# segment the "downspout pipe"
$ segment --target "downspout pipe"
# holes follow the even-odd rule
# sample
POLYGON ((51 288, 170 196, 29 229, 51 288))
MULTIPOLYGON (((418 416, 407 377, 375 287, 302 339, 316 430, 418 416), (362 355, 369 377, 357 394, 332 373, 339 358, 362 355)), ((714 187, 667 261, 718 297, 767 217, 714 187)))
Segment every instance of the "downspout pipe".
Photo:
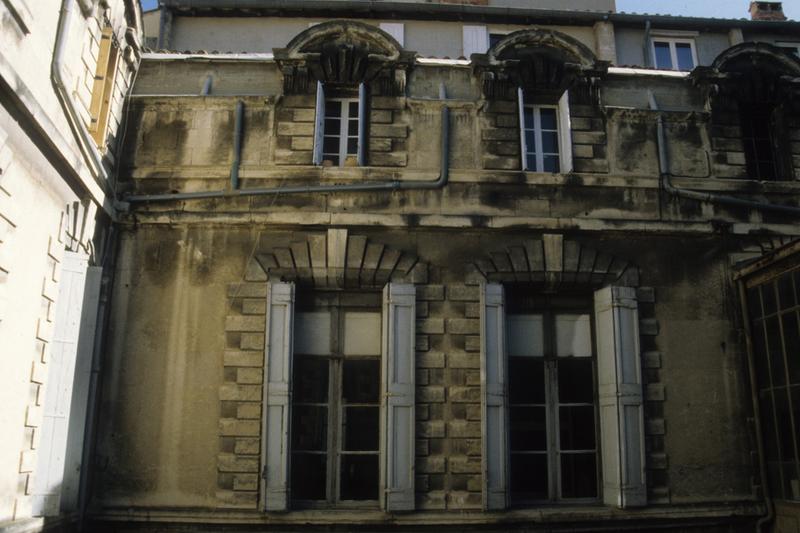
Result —
MULTIPOLYGON (((664 123, 662 113, 657 114, 657 139, 661 185, 668 194, 679 197, 716 204, 747 208, 762 211, 781 213, 794 216, 800 216, 800 207, 782 205, 743 199, 731 196, 690 190, 674 186, 671 182, 671 175, 669 166, 668 153, 664 123)), ((652 91, 647 91, 651 110, 660 111, 652 91)))
POLYGON ((236 105, 235 112, 234 139, 234 149, 233 160, 231 165, 230 178, 231 190, 239 190, 239 171, 241 159, 242 138, 244 107, 243 101, 239 100, 236 105))
POLYGON ((81 119, 74 102, 70 96, 63 77, 64 67, 64 59, 66 51, 70 27, 76 0, 63 0, 51 66, 51 79, 56 91, 57 96, 61 104, 73 133, 93 175, 105 192, 108 194, 107 188, 109 181, 109 176, 103 164, 101 156, 81 119))
POLYGON ((342 192, 392 191, 401 190, 430 190, 443 188, 449 181, 449 139, 450 135, 449 114, 449 107, 443 106, 441 113, 441 146, 440 173, 437 179, 423 182, 414 181, 410 182, 398 180, 383 182, 319 185, 284 187, 256 188, 196 192, 141 195, 132 195, 124 198, 122 202, 137 203, 236 197, 272 195, 342 192))

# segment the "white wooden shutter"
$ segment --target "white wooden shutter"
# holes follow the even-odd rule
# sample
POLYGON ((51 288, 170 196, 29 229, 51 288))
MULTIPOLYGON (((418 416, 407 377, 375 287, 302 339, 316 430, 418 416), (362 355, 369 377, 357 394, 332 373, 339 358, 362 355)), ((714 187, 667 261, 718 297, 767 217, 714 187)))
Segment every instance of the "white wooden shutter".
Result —
POLYGON ((527 148, 525 130, 524 103, 524 90, 519 86, 517 91, 518 99, 518 105, 519 123, 520 139, 521 161, 521 170, 528 170, 527 163, 527 148))
POLYGON ((264 368, 262 456, 263 472, 262 491, 264 508, 268 511, 286 511, 289 506, 289 446, 293 339, 294 297, 294 285, 290 283, 276 283, 268 283, 265 337, 265 359, 264 368))
POLYGON ((481 286, 481 307, 480 334, 481 342, 482 432, 483 505, 486 510, 503 509, 507 507, 508 482, 507 409, 507 369, 504 294, 502 284, 486 284, 481 286))
POLYGON ((358 121, 358 135, 357 158, 357 162, 359 166, 366 166, 365 154, 365 150, 367 142, 366 137, 366 126, 368 118, 366 105, 367 101, 366 87, 364 83, 359 83, 359 91, 358 110, 359 114, 358 121))
POLYGON ((50 342, 47 381, 45 385, 45 399, 40 442, 34 479, 32 507, 33 516, 51 516, 59 513, 62 487, 64 476, 67 440, 81 317, 88 260, 85 255, 65 251, 62 265, 52 342, 50 342))
POLYGON ((571 172, 573 168, 572 153, 571 130, 571 124, 569 106, 569 100, 568 91, 565 91, 559 100, 558 105, 559 120, 558 123, 559 128, 560 158, 560 173, 564 174, 571 172))
POLYGON ((383 291, 382 365, 381 454, 381 471, 382 503, 386 511, 414 510, 415 432, 415 410, 414 406, 415 386, 415 285, 389 283, 383 291))
POLYGON ((61 503, 61 511, 74 511, 78 509, 78 501, 81 478, 85 429, 87 417, 94 347, 98 320, 98 314, 103 268, 94 266, 87 269, 84 290, 79 338, 77 348, 74 384, 72 394, 72 405, 70 415, 61 503))
POLYGON ((402 46, 404 46, 404 23, 380 23, 379 25, 380 29, 384 31, 390 35, 402 46))
POLYGON ((595 309, 602 459, 603 467, 603 497, 606 504, 623 508, 646 505, 645 460, 642 382, 640 356, 637 301, 635 289, 627 287, 607 287, 594 292, 595 309))
POLYGON ((313 165, 321 165, 323 160, 324 121, 325 115, 325 95, 324 84, 318 80, 317 85, 316 97, 315 126, 314 138, 313 165))
POLYGON ((463 25, 463 54, 466 59, 470 59, 470 56, 474 53, 485 53, 489 47, 489 34, 486 26, 463 25))

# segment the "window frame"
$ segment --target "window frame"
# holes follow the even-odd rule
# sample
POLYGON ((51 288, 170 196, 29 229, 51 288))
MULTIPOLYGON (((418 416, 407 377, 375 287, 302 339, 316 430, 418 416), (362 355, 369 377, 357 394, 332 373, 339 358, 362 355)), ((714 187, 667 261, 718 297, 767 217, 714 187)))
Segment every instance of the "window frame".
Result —
POLYGON ((117 70, 120 56, 120 48, 116 41, 112 26, 107 26, 102 29, 89 109, 89 123, 87 128, 100 151, 107 149, 105 143, 114 95, 117 70))
POLYGON ((569 92, 565 91, 560 97, 556 104, 541 104, 533 102, 529 103, 525 102, 525 91, 519 86, 518 91, 518 105, 520 140, 520 153, 521 169, 526 172, 565 174, 573 171, 571 128, 569 105, 569 92), (541 127, 540 110, 549 108, 556 109, 558 150, 557 154, 550 153, 546 154, 540 151, 536 153, 537 169, 531 169, 528 165, 528 152, 526 131, 533 131, 538 144, 542 145, 541 138, 542 132, 541 127), (549 172, 541 169, 545 155, 558 155, 559 167, 558 172, 549 172), (525 122, 525 108, 534 108, 534 129, 528 128, 525 122))
POLYGON ((698 62, 695 39, 689 36, 676 36, 670 35, 656 34, 651 36, 650 43, 651 54, 654 68, 658 70, 684 71, 679 68, 679 64, 677 54, 677 44, 689 44, 692 57, 693 67, 689 70, 692 70, 698 66, 698 62), (656 52, 656 42, 665 43, 669 44, 671 68, 663 67, 659 67, 656 52))
POLYGON ((325 155, 335 155, 324 151, 324 144, 325 138, 338 138, 339 149, 336 155, 339 159, 338 163, 330 166, 342 168, 349 166, 345 164, 348 156, 356 156, 356 166, 362 167, 366 165, 366 126, 369 115, 367 108, 367 92, 365 83, 360 83, 357 88, 357 96, 327 96, 325 84, 318 80, 317 84, 314 137, 313 142, 312 163, 316 166, 324 166, 325 155), (343 105, 357 101, 358 115, 357 121, 358 129, 355 155, 347 152, 347 141, 355 136, 350 135, 347 127, 350 121, 349 112, 349 105, 343 105), (329 118, 337 118, 340 122, 339 135, 326 135, 325 128, 325 121, 329 118), (329 117, 327 113, 327 102, 338 102, 342 103, 340 117, 329 117), (346 110, 347 120, 343 119, 346 110))

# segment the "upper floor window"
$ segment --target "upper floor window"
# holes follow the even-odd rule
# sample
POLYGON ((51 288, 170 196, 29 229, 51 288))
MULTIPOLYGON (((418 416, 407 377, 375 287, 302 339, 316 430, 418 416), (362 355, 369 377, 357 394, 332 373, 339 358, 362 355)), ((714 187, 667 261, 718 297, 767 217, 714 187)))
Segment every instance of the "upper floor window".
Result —
POLYGON ((568 98, 568 92, 564 93, 556 105, 533 103, 530 98, 526 98, 524 90, 520 88, 518 92, 520 124, 520 140, 522 164, 523 170, 537 172, 565 173, 572 171, 572 154, 568 98))
POLYGON ((316 120, 313 164, 328 166, 365 166, 366 93, 365 84, 359 84, 358 89, 342 88, 326 88, 324 84, 317 83, 316 120))
POLYGON ((693 69, 697 64, 697 60, 694 39, 686 38, 664 37, 653 37, 652 42, 653 65, 658 69, 667 70, 675 70, 688 71, 693 69))
POLYGON ((105 27, 102 31, 99 45, 99 49, 89 111, 90 115, 89 131, 98 147, 104 148, 113 97, 118 56, 118 48, 113 38, 113 28, 105 27))
POLYGON ((751 178, 761 180, 773 180, 777 178, 779 166, 776 161, 775 141, 774 137, 773 110, 771 106, 752 103, 740 104, 740 120, 742 135, 742 140, 748 174, 751 178))

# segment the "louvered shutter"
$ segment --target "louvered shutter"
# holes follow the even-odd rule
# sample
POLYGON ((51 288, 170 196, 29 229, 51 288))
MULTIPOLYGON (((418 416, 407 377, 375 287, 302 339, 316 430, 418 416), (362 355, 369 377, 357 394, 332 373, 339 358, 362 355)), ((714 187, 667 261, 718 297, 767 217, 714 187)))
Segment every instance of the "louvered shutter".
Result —
POLYGON ((415 382, 415 285, 389 283, 383 291, 382 366, 381 445, 382 454, 381 469, 382 504, 387 511, 414 510, 415 409, 414 404, 415 382))
POLYGON ((323 160, 324 121, 325 115, 325 95, 324 84, 318 81, 317 84, 316 98, 315 125, 314 139, 313 162, 314 165, 321 165, 323 160))
POLYGON ((642 379, 640 357, 637 301, 635 289, 628 287, 606 287, 595 292, 594 298, 596 327, 598 376, 603 474, 603 497, 606 504, 623 508, 646 505, 642 379))
POLYGON ((560 172, 563 174, 573 171, 571 130, 571 125, 569 105, 569 98, 568 91, 565 91, 558 101, 560 148, 560 172))
POLYGON ((521 170, 528 170, 527 159, 527 146, 525 130, 524 103, 524 90, 519 86, 517 90, 518 102, 518 110, 519 122, 520 140, 521 162, 521 170))
POLYGON ((358 119, 358 134, 357 161, 359 166, 366 166, 366 162, 365 157, 367 140, 366 139, 366 126, 368 118, 367 111, 367 93, 365 83, 359 83, 359 91, 358 110, 359 114, 358 119))
POLYGON ((463 40, 463 54, 466 59, 470 59, 470 56, 474 53, 485 53, 489 47, 489 36, 487 26, 479 26, 465 25, 462 32, 463 40))
POLYGON ((289 446, 293 337, 294 299, 294 285, 290 283, 276 283, 268 283, 265 340, 264 385, 263 396, 264 413, 262 443, 262 455, 263 473, 262 490, 264 508, 268 511, 286 511, 289 506, 289 446))
POLYGON ((493 510, 506 508, 508 500, 507 451, 507 367, 504 298, 503 286, 499 284, 487 284, 481 286, 481 305, 480 336, 481 340, 482 436, 483 500, 484 509, 493 510))

